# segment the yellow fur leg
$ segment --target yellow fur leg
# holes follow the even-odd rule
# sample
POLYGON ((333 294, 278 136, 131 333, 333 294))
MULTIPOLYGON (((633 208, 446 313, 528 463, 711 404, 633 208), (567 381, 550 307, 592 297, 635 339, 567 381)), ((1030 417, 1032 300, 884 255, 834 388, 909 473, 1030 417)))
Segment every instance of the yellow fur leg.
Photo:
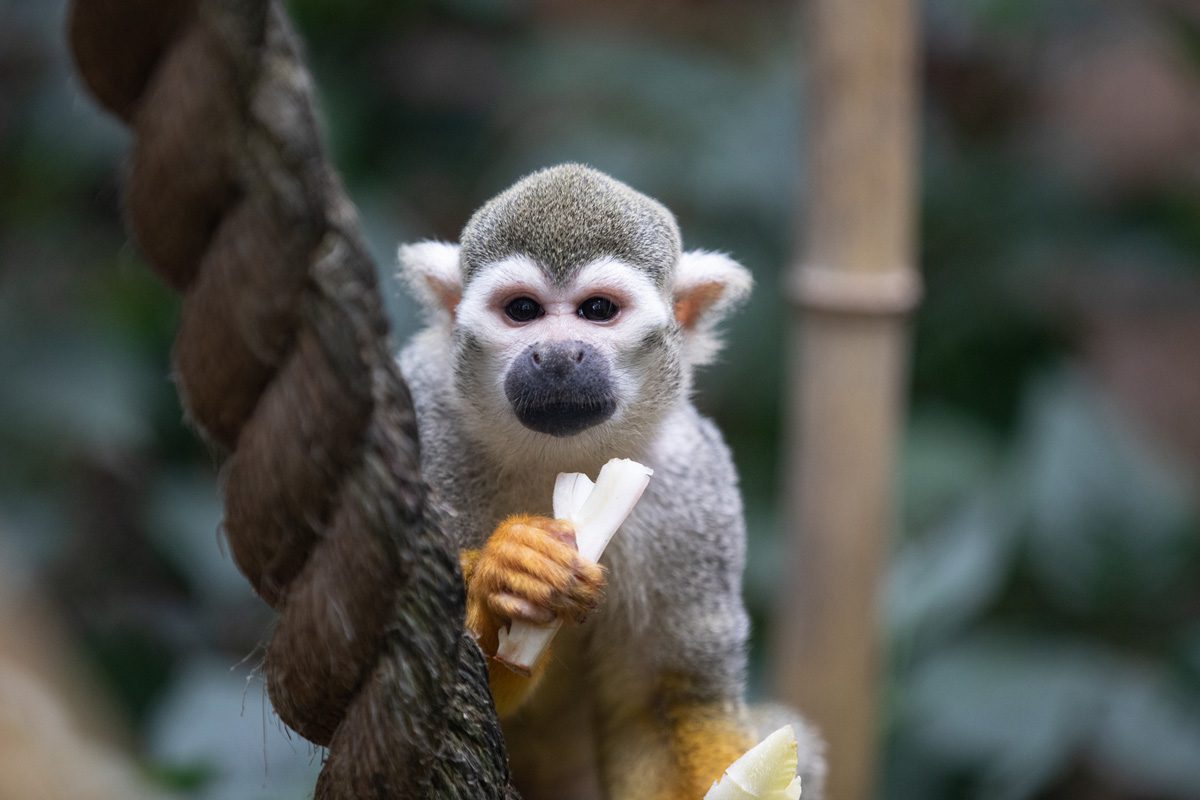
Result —
POLYGON ((685 706, 673 709, 671 725, 673 736, 674 761, 679 765, 680 785, 671 789, 663 798, 702 797, 728 766, 755 744, 747 728, 738 720, 731 717, 727 711, 709 706, 685 706))
POLYGON ((604 772, 607 789, 612 800, 700 800, 725 769, 755 743, 739 712, 725 703, 680 702, 668 700, 664 706, 613 726, 606 732, 604 748, 604 772))

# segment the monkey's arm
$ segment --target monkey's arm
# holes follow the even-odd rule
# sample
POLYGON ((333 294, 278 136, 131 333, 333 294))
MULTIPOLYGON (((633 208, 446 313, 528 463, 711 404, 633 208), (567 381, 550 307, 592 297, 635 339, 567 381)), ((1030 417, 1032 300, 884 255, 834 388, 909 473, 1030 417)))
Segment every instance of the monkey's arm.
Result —
MULTIPOLYGON (((499 717, 506 717, 521 706, 540 681, 548 661, 549 650, 534 668, 531 676, 523 676, 511 670, 493 658, 498 645, 497 632, 505 623, 502 618, 490 611, 486 603, 479 602, 477 592, 475 602, 469 598, 466 625, 476 636, 481 648, 487 656, 489 684, 499 717)), ((460 556, 464 578, 469 590, 475 566, 482 552, 482 548, 461 551, 460 556)))
POLYGON ((570 523, 543 517, 521 515, 508 518, 499 525, 481 549, 461 551, 460 557, 467 589, 467 626, 476 636, 481 648, 489 657, 489 679, 498 713, 503 717, 516 710, 536 686, 549 660, 547 650, 529 677, 517 674, 493 658, 498 647, 498 630, 514 619, 543 624, 558 616, 580 622, 598 605, 604 585, 603 569, 579 556, 570 523))

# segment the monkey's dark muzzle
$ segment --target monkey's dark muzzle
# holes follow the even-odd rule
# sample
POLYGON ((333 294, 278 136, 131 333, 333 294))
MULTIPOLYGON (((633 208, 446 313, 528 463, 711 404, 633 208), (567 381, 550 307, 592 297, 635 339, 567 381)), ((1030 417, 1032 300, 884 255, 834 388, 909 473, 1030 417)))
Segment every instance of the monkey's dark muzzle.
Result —
POLYGON ((616 410, 616 400, 612 388, 608 362, 594 347, 581 341, 534 344, 525 349, 509 369, 505 382, 506 396, 520 422, 532 430, 558 437, 572 436, 609 419, 616 410))

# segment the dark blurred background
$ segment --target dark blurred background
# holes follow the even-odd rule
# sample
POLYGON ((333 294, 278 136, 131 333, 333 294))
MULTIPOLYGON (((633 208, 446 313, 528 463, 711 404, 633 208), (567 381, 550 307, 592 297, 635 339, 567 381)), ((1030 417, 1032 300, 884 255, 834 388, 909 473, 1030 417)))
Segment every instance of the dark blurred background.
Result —
MULTIPOLYGON (((1200 319, 1200 7, 1189 0, 927 0, 923 3, 921 259, 928 294, 915 320, 908 431, 896 484, 902 500, 883 615, 887 648, 882 798, 1200 798, 1200 319)), ((105 727, 159 787, 214 800, 301 797, 311 789, 319 757, 271 716, 255 669, 272 617, 231 565, 220 540, 216 463, 184 426, 168 367, 179 302, 144 266, 122 230, 118 182, 128 137, 84 96, 64 50, 62 1, 0 0, 0 606, 0 657, 31 595, 49 609, 59 653, 93 690, 105 727)), ((566 160, 585 161, 660 199, 678 215, 687 246, 727 249, 755 273, 759 290, 730 327, 729 349, 701 380, 698 402, 724 428, 741 470, 753 543, 745 591, 756 620, 756 677, 783 543, 778 504, 784 351, 783 272, 795 257, 800 204, 808 202, 800 155, 804 133, 802 5, 771 0, 541 1, 529 0, 295 0, 288 4, 307 40, 331 150, 359 207, 379 263, 390 273, 396 243, 430 237, 454 239, 472 209, 530 169, 566 160)), ((398 340, 413 330, 416 315, 388 274, 398 340)))

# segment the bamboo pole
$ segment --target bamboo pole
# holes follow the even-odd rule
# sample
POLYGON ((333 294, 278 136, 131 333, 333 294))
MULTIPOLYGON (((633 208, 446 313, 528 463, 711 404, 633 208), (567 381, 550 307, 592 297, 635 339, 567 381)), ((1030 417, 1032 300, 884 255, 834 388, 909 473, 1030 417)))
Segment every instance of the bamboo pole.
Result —
POLYGON ((919 300, 919 276, 914 267, 915 59, 916 21, 912 0, 810 0, 808 24, 808 205, 802 221, 806 244, 787 284, 793 309, 790 379, 792 412, 788 423, 787 520, 790 533, 790 581, 781 590, 774 641, 773 670, 778 695, 802 708, 820 727, 829 745, 828 797, 834 800, 864 800, 874 793, 877 730, 878 598, 893 519, 891 498, 896 445, 901 423, 907 368, 907 314, 919 300))

